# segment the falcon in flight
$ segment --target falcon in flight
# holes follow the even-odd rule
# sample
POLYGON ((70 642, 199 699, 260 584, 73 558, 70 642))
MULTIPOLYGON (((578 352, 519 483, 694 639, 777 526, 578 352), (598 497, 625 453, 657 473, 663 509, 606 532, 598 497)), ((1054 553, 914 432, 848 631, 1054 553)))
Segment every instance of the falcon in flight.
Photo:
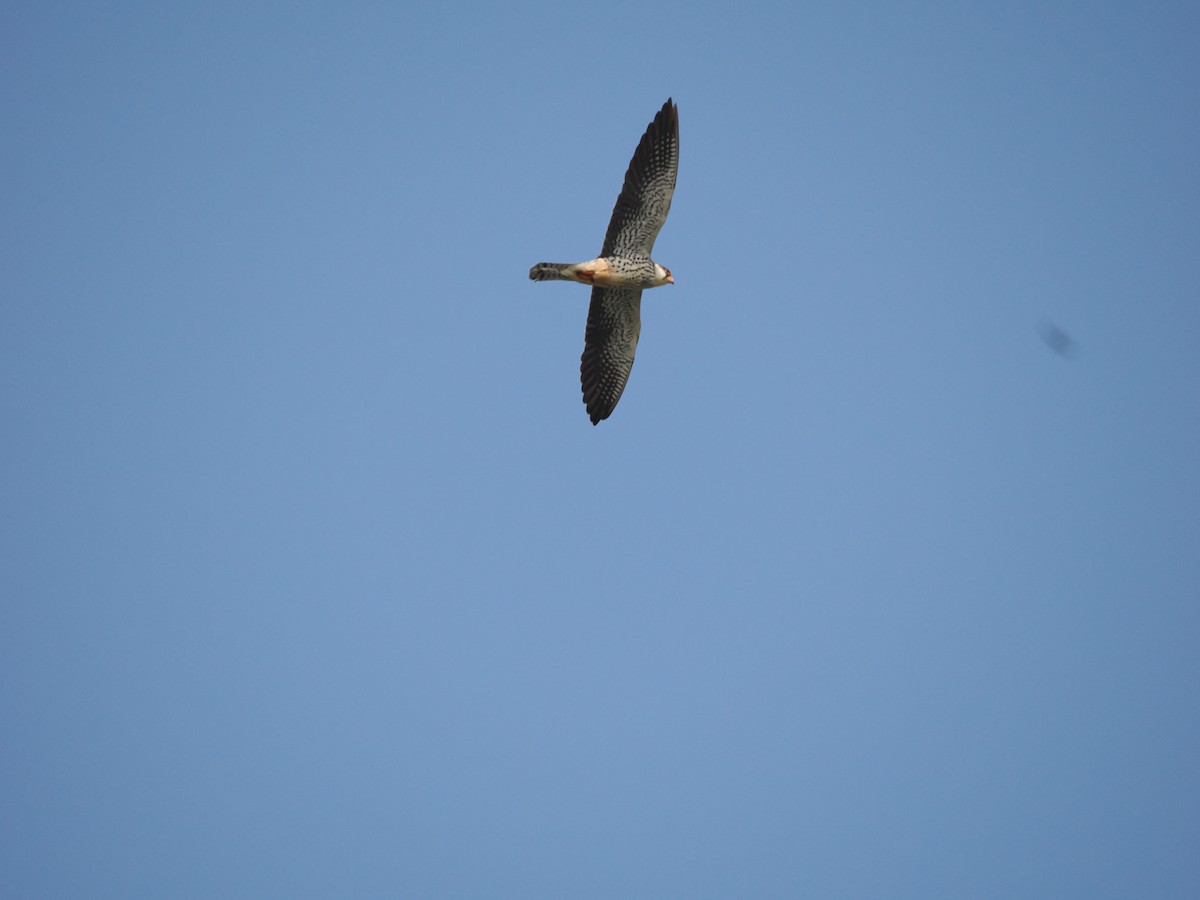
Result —
POLYGON ((640 332, 640 302, 643 289, 675 283, 670 271, 650 258, 652 246, 667 217, 675 187, 678 164, 679 130, 677 106, 669 98, 646 129, 630 163, 598 258, 575 264, 539 263, 530 269, 530 280, 566 280, 593 285, 580 370, 583 399, 593 425, 610 416, 622 394, 631 370, 640 332))

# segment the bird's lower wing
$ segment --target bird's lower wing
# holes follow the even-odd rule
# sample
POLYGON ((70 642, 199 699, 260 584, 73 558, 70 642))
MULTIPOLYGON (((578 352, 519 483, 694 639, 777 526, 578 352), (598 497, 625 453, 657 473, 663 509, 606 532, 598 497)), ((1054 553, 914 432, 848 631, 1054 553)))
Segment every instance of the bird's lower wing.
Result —
POLYGON ((631 370, 640 332, 640 307, 641 289, 593 287, 589 309, 584 349, 581 361, 581 378, 583 399, 593 425, 606 418, 613 412, 623 392, 631 370))

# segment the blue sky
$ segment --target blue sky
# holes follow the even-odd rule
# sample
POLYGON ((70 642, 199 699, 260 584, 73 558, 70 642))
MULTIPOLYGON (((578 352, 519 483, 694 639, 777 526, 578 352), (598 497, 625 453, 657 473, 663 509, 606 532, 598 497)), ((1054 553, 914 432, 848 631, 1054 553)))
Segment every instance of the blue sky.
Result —
POLYGON ((1200 894, 1200 355, 1200 10, 1188 3, 670 5, 620 3, 573 8, 503 4, 405 11, 402 4, 9 4, 0 16, 0 405, 0 809, 0 888, 19 897, 1194 897, 1200 894), (645 295, 638 362, 614 417, 592 428, 577 386, 588 290, 526 280, 531 263, 595 256, 633 147, 668 95, 681 109, 681 165, 674 207, 654 251, 678 282, 645 295), (1067 358, 1041 340, 1052 325, 1076 342, 1067 358))

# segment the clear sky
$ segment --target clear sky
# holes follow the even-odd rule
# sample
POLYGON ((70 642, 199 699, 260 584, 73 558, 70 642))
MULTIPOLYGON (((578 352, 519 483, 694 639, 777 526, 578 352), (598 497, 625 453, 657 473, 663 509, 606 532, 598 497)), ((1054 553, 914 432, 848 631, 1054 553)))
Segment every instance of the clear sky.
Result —
POLYGON ((0 886, 4 897, 839 898, 1197 898, 1200 889, 1200 7, 1193 3, 615 4, 352 4, 6 4, 0 19, 0 886), (530 264, 594 257, 636 141, 668 95, 680 104, 681 164, 674 207, 654 251, 678 282, 645 294, 638 363, 615 415, 592 427, 577 382, 588 289, 528 281, 530 264))

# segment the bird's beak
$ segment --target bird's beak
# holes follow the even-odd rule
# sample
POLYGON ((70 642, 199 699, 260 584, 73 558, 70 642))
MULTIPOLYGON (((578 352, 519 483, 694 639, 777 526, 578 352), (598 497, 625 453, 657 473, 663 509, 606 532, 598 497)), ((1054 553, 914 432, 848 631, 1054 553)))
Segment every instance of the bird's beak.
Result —
POLYGON ((669 273, 666 278, 666 282, 670 284, 674 284, 675 282, 673 276, 669 273))

